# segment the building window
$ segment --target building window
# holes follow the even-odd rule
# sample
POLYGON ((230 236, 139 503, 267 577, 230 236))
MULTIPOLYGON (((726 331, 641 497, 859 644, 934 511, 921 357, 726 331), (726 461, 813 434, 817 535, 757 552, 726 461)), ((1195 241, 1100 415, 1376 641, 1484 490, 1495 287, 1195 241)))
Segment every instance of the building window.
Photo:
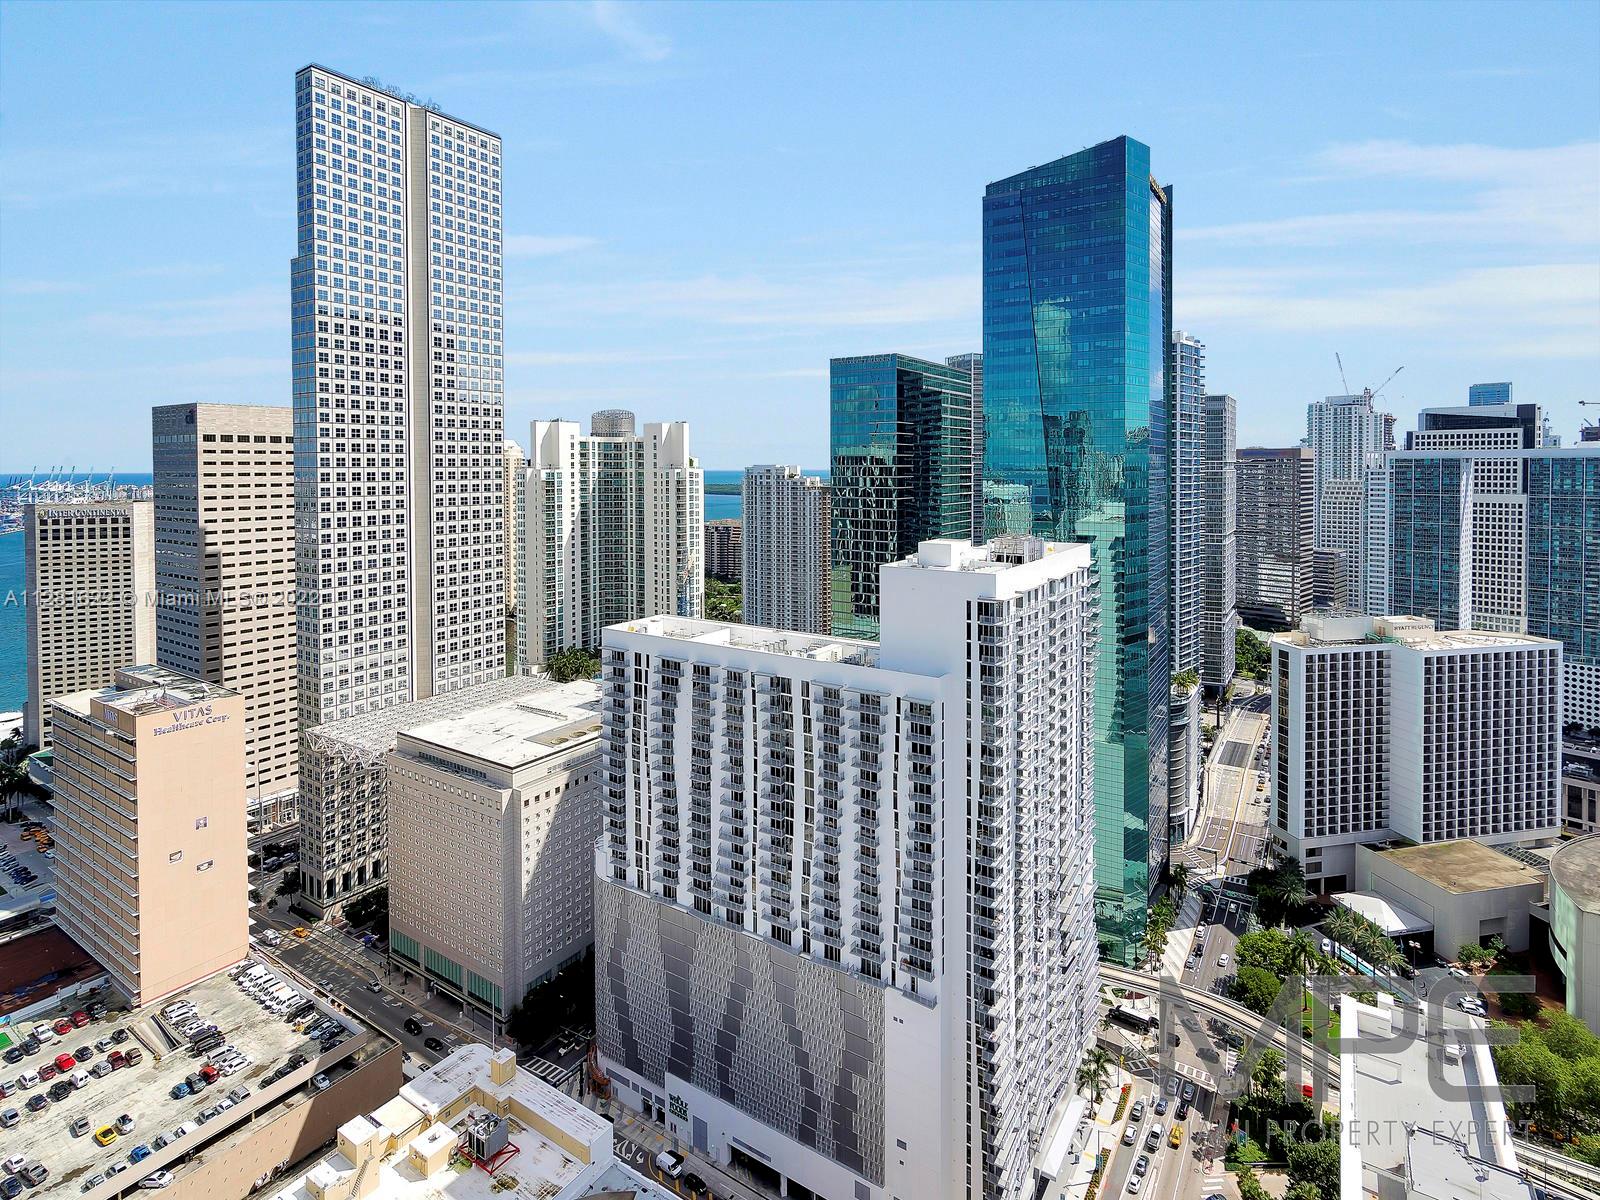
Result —
POLYGON ((179 850, 169 854, 169 863, 177 863, 182 861, 183 857, 183 851, 179 850))
POLYGON ((202 872, 210 870, 213 865, 213 860, 206 860, 198 864, 196 868, 197 872, 202 872))

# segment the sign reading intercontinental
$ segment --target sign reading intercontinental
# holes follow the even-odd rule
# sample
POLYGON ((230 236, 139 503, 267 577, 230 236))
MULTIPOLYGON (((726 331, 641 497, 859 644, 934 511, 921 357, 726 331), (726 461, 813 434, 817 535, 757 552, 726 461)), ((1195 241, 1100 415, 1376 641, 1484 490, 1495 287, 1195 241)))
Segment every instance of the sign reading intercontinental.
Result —
POLYGON ((205 704, 182 709, 173 714, 173 724, 156 728, 151 731, 154 737, 190 729, 213 723, 226 723, 229 719, 229 714, 213 714, 213 705, 205 704))

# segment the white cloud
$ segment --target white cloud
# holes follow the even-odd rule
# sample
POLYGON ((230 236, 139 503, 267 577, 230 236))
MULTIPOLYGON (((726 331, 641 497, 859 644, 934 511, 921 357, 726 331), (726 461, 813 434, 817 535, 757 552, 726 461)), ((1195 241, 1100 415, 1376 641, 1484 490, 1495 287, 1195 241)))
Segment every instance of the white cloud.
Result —
POLYGON ((644 6, 625 3, 620 0, 593 0, 587 11, 596 28, 616 44, 631 59, 642 62, 660 62, 672 54, 672 43, 668 38, 643 26, 636 17, 644 6))
POLYGON ((1379 241, 1479 244, 1496 248, 1519 243, 1570 246, 1600 245, 1600 142, 1587 142, 1555 147, 1520 149, 1469 144, 1424 145, 1406 141, 1384 140, 1332 145, 1311 157, 1312 175, 1297 181, 1331 195, 1352 190, 1348 185, 1382 180, 1416 184, 1447 185, 1427 189, 1431 201, 1402 209, 1390 206, 1179 229, 1178 236, 1185 242, 1248 246, 1334 246, 1379 241))
POLYGON ((228 335, 282 329, 287 321, 286 297, 281 289, 263 287, 228 294, 181 300, 145 303, 135 310, 113 311, 88 314, 83 323, 98 334, 133 338, 196 337, 212 335, 228 335))
POLYGON ((579 235, 558 236, 519 234, 505 236, 504 251, 508 257, 543 257, 570 253, 592 247, 600 243, 598 238, 579 235))
POLYGON ((1600 355, 1600 273, 1589 263, 1555 263, 1519 266, 1463 269, 1410 285, 1383 285, 1341 280, 1318 286, 1302 272, 1271 268, 1254 271, 1246 268, 1190 271, 1174 302, 1184 325, 1302 333, 1317 331, 1449 331, 1452 337, 1470 337, 1477 348, 1508 356, 1532 352, 1542 357, 1578 357, 1600 355))
POLYGON ((36 296, 74 293, 86 290, 86 285, 77 281, 39 279, 34 280, 12 280, 0 285, 0 293, 17 296, 36 296))
POLYGON ((791 273, 780 282, 756 276, 704 275, 678 279, 633 280, 598 284, 544 284, 514 288, 510 300, 520 309, 545 313, 552 319, 626 315, 772 330, 967 323, 976 329, 980 310, 980 279, 976 274, 890 279, 823 273, 808 275, 791 273))

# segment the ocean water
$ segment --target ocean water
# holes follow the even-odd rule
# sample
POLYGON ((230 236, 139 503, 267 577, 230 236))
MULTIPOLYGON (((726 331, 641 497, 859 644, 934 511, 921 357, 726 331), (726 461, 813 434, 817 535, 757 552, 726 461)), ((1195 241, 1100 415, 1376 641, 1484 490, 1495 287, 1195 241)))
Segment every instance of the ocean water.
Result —
MULTIPOLYGON (((705 521, 729 518, 737 519, 742 518, 742 498, 739 494, 725 495, 713 494, 707 490, 704 500, 705 521)), ((705 469, 704 481, 708 486, 714 483, 737 484, 742 482, 743 470, 715 470, 705 469)), ((803 474, 827 479, 828 472, 824 470, 805 469, 803 474)))

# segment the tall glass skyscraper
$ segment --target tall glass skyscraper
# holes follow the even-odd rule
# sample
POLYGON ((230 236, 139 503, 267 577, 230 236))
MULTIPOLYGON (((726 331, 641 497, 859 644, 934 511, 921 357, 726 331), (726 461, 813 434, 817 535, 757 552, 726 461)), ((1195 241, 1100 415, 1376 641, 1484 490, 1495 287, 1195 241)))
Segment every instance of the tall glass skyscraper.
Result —
POLYGON ((837 359, 830 361, 832 528, 832 628, 835 636, 876 640, 878 636, 878 568, 913 554, 921 541, 946 537, 965 538, 972 536, 972 377, 968 369, 890 353, 837 359))
POLYGON ((1097 919, 1103 948, 1110 957, 1129 962, 1138 954, 1153 886, 1167 858, 1168 536, 1168 417, 1163 363, 1170 334, 1171 195, 1151 177, 1149 148, 1124 136, 988 185, 983 205, 986 535, 1025 531, 1054 540, 1089 542, 1099 576, 1101 619, 1095 698, 1095 775, 1097 919))

